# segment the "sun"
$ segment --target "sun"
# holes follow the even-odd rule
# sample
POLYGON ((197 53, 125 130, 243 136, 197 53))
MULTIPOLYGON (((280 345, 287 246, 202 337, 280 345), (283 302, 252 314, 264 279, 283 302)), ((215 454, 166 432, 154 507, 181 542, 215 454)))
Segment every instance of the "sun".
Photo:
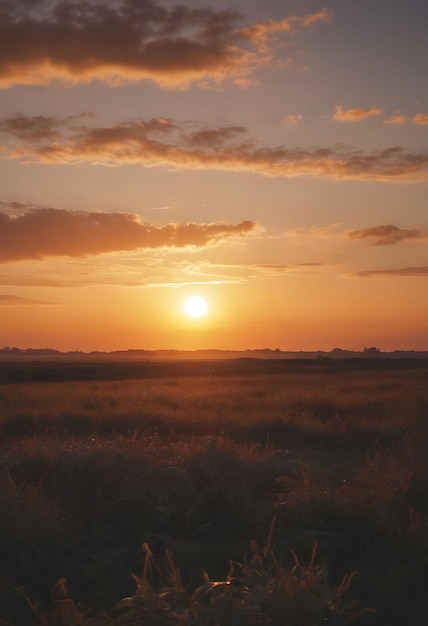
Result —
POLYGON ((184 303, 184 310, 187 316, 193 319, 196 319, 202 317, 206 314, 208 310, 208 306, 207 302, 204 298, 200 296, 195 295, 187 298, 184 303))

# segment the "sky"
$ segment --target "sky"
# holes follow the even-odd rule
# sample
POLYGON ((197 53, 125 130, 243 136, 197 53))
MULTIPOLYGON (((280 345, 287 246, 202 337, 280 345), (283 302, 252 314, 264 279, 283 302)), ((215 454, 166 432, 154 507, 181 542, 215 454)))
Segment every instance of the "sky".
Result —
POLYGON ((424 0, 225 0, 166 0, 0 0, 0 346, 67 350, 204 349, 360 350, 374 345, 382 350, 428 350, 428 102, 427 61, 428 3, 424 0), (195 294, 206 299, 209 313, 198 319, 189 318, 182 307, 186 298, 195 294))

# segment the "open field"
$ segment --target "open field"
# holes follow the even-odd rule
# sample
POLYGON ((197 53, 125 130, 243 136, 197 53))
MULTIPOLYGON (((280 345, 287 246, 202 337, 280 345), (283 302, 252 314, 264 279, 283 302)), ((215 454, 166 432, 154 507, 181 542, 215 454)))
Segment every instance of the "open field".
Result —
POLYGON ((210 362, 102 362, 70 360, 22 361, 10 359, 0 362, 0 499, 0 626, 53 625, 280 626, 345 625, 420 626, 428 624, 428 361, 405 360, 334 361, 329 359, 292 361, 244 359, 210 362))

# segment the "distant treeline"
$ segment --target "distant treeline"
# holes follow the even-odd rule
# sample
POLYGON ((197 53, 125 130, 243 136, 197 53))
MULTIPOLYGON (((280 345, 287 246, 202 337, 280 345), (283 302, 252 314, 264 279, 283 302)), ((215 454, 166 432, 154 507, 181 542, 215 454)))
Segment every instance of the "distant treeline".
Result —
POLYGON ((324 358, 343 359, 379 358, 386 359, 409 358, 428 359, 428 351, 402 350, 383 352, 377 347, 366 347, 361 351, 357 351, 335 348, 329 351, 318 350, 314 351, 283 351, 278 348, 274 349, 266 348, 258 349, 232 350, 207 349, 194 351, 173 349, 159 350, 133 349, 113 351, 96 351, 86 352, 77 350, 65 352, 50 348, 22 348, 6 346, 0 349, 0 358, 17 356, 26 357, 64 357, 76 359, 87 358, 94 359, 103 358, 116 360, 131 359, 204 360, 240 358, 281 359, 320 359, 324 358))

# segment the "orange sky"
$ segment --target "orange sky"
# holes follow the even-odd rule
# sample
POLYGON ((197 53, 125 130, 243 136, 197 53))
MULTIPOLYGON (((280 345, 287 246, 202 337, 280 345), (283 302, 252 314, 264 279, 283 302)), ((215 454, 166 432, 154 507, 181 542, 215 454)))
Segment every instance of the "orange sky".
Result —
POLYGON ((428 91, 425 60, 428 8, 417 0, 380 0, 375 4, 309 0, 220 2, 137 0, 94 0, 90 2, 0 1, 2 54, 0 65, 0 346, 49 347, 63 350, 280 348, 286 350, 378 347, 384 350, 405 349, 428 350, 428 185, 428 91), (205 317, 192 321, 183 314, 184 299, 193 293, 205 297, 210 309, 205 317))

